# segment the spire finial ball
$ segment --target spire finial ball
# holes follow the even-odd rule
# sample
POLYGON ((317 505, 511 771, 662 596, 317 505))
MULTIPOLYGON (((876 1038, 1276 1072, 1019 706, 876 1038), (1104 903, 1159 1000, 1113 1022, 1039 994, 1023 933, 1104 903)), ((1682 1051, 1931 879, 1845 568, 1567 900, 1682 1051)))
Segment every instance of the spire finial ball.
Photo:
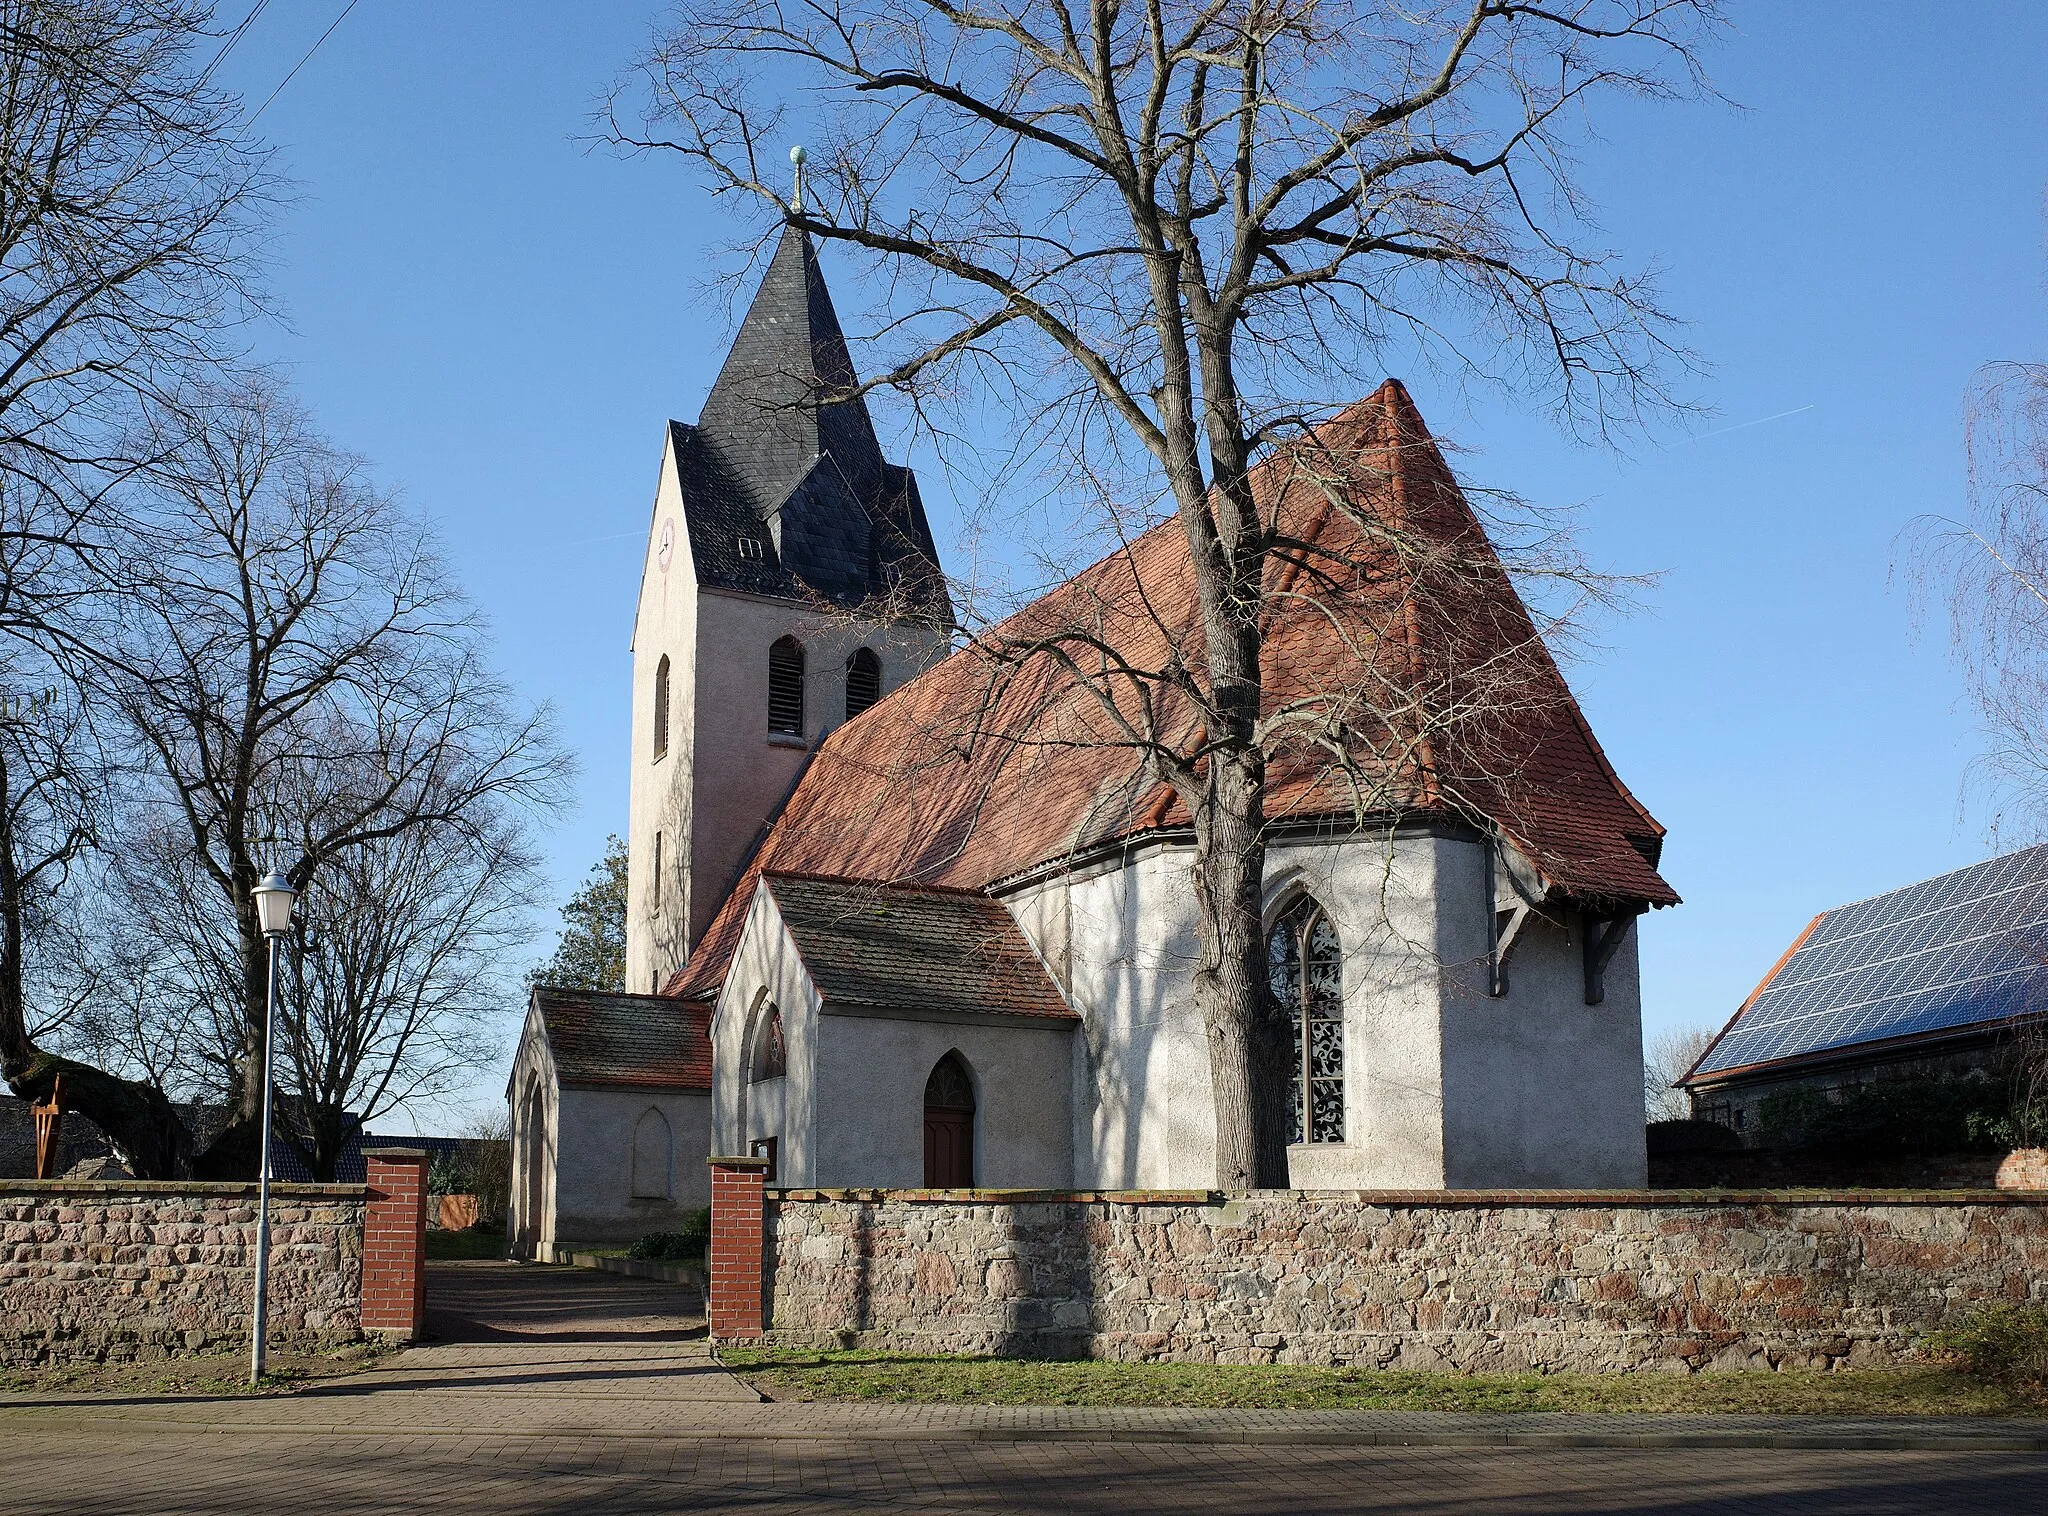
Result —
POLYGON ((806 162, 808 157, 807 150, 801 145, 795 145, 790 150, 789 157, 792 164, 800 166, 806 162))

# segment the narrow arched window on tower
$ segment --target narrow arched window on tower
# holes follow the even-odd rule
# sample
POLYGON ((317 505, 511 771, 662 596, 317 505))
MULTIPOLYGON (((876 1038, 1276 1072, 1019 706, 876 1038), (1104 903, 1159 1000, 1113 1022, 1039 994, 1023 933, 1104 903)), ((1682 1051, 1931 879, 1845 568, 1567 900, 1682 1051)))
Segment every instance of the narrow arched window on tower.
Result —
POLYGON ((1337 932, 1314 900, 1305 898, 1274 923, 1268 939, 1269 990, 1292 1024, 1294 1051, 1290 1090, 1290 1143, 1341 1143, 1345 1140, 1344 1041, 1341 951, 1337 932))
POLYGON ((662 865, 663 843, 663 834, 659 830, 653 836, 651 882, 650 888, 651 898, 651 908, 656 911, 660 911, 662 899, 663 869, 662 865))
POLYGON ((804 723, 803 697, 805 654, 802 645, 793 637, 786 636, 777 640, 769 650, 768 728, 771 733, 801 735, 804 723))
POLYGON ((670 658, 665 654, 659 661, 655 675, 653 723, 653 758, 657 760, 664 756, 668 748, 670 715, 670 658))
POLYGON ((871 707, 880 698, 882 674, 880 662, 876 654, 865 646, 854 651, 847 665, 846 688, 846 718, 852 719, 871 707))

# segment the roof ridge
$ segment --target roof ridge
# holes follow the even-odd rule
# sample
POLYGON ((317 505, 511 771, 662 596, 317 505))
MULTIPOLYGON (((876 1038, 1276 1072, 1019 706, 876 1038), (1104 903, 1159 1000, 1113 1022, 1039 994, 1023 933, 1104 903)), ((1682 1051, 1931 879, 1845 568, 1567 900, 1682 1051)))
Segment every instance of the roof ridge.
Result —
POLYGON ((870 889, 967 896, 994 901, 986 888, 896 879, 882 880, 857 876, 763 867, 760 877, 767 879, 783 878, 796 881, 849 886, 870 889))

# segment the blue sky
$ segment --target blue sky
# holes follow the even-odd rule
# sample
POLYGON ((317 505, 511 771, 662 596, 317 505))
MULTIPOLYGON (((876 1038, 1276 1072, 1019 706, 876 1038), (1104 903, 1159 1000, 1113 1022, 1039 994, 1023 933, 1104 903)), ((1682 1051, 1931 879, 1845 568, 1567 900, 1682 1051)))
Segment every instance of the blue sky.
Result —
MULTIPOLYGON (((1639 615, 1601 627, 1603 649, 1571 672, 1591 722, 1625 780, 1670 830, 1664 869, 1687 903, 1642 923, 1646 1026, 1719 1025, 1814 912, 1984 856, 1989 809, 1961 804, 1965 768, 1979 747, 1937 625, 1918 635, 1893 563, 1897 534, 1915 515, 1962 507, 1962 399, 1973 370, 1994 358, 2048 359, 2043 200, 2048 164, 2048 5, 1734 4, 1735 31, 1708 56, 1716 85, 1737 104, 1618 105, 1585 163, 1609 244, 1663 270, 1664 291, 1711 369, 1695 392, 1716 414, 1693 432, 1636 443, 1627 458, 1564 441, 1542 416, 1405 373, 1425 416, 1462 449, 1461 470, 1539 501, 1582 507, 1583 546, 1603 568, 1663 574, 1639 615)), ((579 145, 594 97, 649 35, 652 5, 361 1, 261 117, 300 193, 281 223, 274 276, 290 326, 260 334, 261 353, 287 365, 325 427, 437 522, 465 584, 495 623, 500 663, 530 696, 551 701, 583 765, 579 805, 548 839, 552 871, 565 894, 625 822, 629 620, 665 417, 694 418, 731 331, 707 261, 737 232, 670 162, 621 160, 579 145)), ((264 99, 346 4, 296 0, 261 16, 221 72, 254 103, 264 99)), ((942 547, 956 514, 931 498, 942 547)), ((495 1098, 502 1074, 481 1080, 472 1098, 495 1098)))

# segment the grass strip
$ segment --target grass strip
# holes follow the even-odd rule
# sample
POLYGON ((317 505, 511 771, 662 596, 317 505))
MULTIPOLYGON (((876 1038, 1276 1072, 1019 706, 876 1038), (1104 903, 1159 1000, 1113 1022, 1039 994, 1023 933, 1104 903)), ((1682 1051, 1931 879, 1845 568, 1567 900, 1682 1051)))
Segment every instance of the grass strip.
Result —
POLYGON ((376 1338, 323 1353, 268 1353, 265 1380, 255 1387, 249 1384, 246 1350, 143 1361, 56 1364, 0 1371, 0 1394, 93 1394, 206 1396, 275 1394, 322 1380, 352 1375, 374 1366, 395 1349, 376 1338))
POLYGON ((1696 1374, 1482 1374, 1343 1368, 1030 1360, 897 1354, 870 1350, 721 1349, 721 1360, 774 1400, 873 1401, 914 1404, 1231 1409, 1375 1410, 1869 1416, 1873 1415, 2048 1416, 2042 1400, 1953 1369, 1929 1366, 1840 1371, 1788 1370, 1696 1374))

